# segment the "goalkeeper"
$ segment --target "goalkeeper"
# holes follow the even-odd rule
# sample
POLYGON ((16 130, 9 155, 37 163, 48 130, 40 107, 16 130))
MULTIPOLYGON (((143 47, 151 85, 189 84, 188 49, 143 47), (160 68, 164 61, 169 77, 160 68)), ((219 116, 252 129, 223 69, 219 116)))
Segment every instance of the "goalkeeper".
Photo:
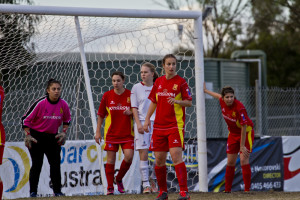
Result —
POLYGON ((46 155, 50 166, 50 176, 53 186, 54 196, 64 196, 61 190, 61 174, 60 163, 61 159, 60 157, 61 145, 64 145, 66 138, 66 133, 71 119, 70 114, 70 110, 67 102, 60 98, 61 94, 61 83, 54 79, 50 79, 47 84, 46 95, 40 98, 33 103, 22 118, 22 127, 25 132, 25 145, 29 150, 32 161, 29 177, 30 189, 30 197, 37 197, 37 193, 40 173, 43 163, 44 154, 46 155), (61 133, 58 133, 58 129, 63 122, 63 129, 61 133))

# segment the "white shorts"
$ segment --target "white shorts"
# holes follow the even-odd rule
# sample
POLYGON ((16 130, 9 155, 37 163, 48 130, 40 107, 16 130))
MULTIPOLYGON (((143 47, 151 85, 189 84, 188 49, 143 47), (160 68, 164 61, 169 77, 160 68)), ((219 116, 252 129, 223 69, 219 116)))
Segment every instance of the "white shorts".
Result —
MULTIPOLYGON (((134 123, 134 127, 135 141, 135 150, 144 149, 149 149, 151 137, 153 132, 153 123, 155 122, 151 121, 151 128, 148 133, 146 132, 143 133, 145 134, 141 134, 138 132, 136 123, 134 123)), ((142 120, 140 121, 143 126, 144 122, 144 121, 142 120)))

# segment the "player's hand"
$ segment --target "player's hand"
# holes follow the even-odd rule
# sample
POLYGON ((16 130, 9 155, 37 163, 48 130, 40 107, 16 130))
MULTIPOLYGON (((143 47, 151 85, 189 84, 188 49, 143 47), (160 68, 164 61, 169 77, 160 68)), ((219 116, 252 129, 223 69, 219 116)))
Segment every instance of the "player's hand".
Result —
POLYGON ((206 88, 206 83, 204 81, 203 86, 203 90, 205 94, 206 88))
POLYGON ((56 142, 61 146, 65 144, 66 140, 66 133, 64 132, 62 132, 58 134, 54 137, 59 140, 56 142))
POLYGON ((176 102, 175 98, 169 97, 167 99, 169 104, 174 105, 176 102))
POLYGON ((132 115, 132 113, 130 109, 129 108, 127 109, 122 113, 125 115, 132 115))
POLYGON ((137 128, 139 133, 142 134, 144 134, 144 129, 142 125, 141 124, 137 124, 137 128))
POLYGON ((250 156, 250 152, 245 146, 241 146, 240 149, 240 151, 246 159, 247 158, 250 156))
POLYGON ((96 133, 95 136, 95 142, 99 144, 100 145, 102 137, 101 138, 101 133, 96 133))
POLYGON ((143 126, 144 131, 148 133, 149 131, 149 129, 148 129, 150 126, 150 120, 148 119, 146 119, 143 126))
POLYGON ((37 143, 37 140, 30 135, 26 135, 25 138, 24 142, 25 140, 25 146, 29 149, 31 149, 32 145, 32 143, 37 143))

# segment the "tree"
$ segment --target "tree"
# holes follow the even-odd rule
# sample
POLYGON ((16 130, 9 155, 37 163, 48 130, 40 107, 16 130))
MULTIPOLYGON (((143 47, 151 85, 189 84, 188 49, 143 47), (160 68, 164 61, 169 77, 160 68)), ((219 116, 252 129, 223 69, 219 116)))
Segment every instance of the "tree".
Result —
MULTIPOLYGON (((17 14, 14 13, 10 14, 1 14, 0 17, 0 63, 1 67, 6 66, 9 68, 14 67, 21 66, 25 64, 29 61, 33 59, 34 55, 34 43, 30 43, 30 38, 34 35, 35 31, 34 25, 40 21, 40 17, 35 15, 21 14, 17 14)), ((1 0, 0 3, 3 4, 17 4, 22 3, 32 4, 32 0, 1 0)))
POLYGON ((268 74, 267 76, 268 86, 291 87, 300 87, 300 67, 299 69, 300 57, 300 2, 296 0, 280 0, 276 1, 270 0, 261 1, 257 0, 251 0, 252 8, 252 13, 254 21, 253 25, 248 28, 248 38, 241 42, 240 49, 262 49, 267 55, 267 68, 268 74))
MULTIPOLYGON (((204 52, 206 57, 222 57, 228 53, 228 49, 233 49, 238 43, 238 37, 243 34, 243 28, 242 19, 247 19, 248 17, 245 18, 245 14, 250 7, 248 6, 250 5, 248 0, 226 0, 228 1, 220 0, 176 0, 165 0, 170 10, 179 10, 184 8, 190 10, 198 9, 204 11, 205 7, 209 5, 213 7, 212 15, 203 21, 204 31, 205 40, 204 48, 204 52)), ((193 41, 193 33, 191 28, 187 27, 184 30, 186 35, 190 38, 191 42, 193 41)), ((159 4, 158 0, 153 2, 155 2, 159 4)))

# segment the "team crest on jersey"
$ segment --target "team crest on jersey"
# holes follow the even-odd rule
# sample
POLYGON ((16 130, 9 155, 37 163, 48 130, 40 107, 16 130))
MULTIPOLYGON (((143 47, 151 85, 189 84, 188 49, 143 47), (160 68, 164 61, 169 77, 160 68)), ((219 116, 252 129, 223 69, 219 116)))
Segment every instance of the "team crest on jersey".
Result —
POLYGON ((236 112, 232 112, 232 117, 236 117, 236 112))
POLYGON ((173 86, 173 90, 177 90, 178 86, 179 85, 175 84, 173 86))
POLYGON ((60 109, 60 114, 64 113, 63 112, 63 109, 61 107, 60 109))
POLYGON ((127 103, 130 103, 130 97, 127 97, 127 103))
POLYGON ((159 85, 158 89, 161 89, 162 87, 163 86, 159 85))
POLYGON ((115 104, 115 102, 113 100, 109 103, 111 104, 115 104))

